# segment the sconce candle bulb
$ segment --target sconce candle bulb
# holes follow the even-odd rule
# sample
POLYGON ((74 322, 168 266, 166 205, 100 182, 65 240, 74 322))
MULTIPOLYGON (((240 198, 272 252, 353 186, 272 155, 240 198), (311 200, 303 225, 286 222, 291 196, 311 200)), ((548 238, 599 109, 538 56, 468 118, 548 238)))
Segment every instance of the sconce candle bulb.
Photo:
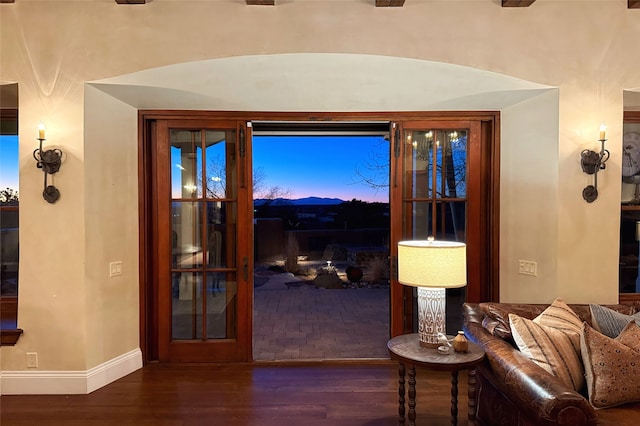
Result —
POLYGON ((38 127, 38 135, 39 147, 33 151, 33 156, 36 161, 36 167, 43 170, 44 176, 44 182, 43 197, 47 202, 52 203, 56 202, 59 198, 60 194, 58 189, 53 185, 47 185, 47 176, 57 173, 60 168, 63 151, 57 148, 53 149, 43 150, 43 143, 45 140, 45 128, 43 123, 40 123, 38 127))
POLYGON ((599 138, 600 141, 606 140, 606 126, 603 122, 600 127, 599 138))

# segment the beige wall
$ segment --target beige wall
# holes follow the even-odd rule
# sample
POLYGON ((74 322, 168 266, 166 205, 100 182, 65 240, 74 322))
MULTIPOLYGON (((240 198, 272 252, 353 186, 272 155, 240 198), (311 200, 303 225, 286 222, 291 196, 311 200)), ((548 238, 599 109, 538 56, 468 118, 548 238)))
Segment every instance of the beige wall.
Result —
POLYGON ((139 346, 138 237, 138 187, 131 184, 137 181, 137 110, 88 86, 85 93, 85 206, 86 235, 84 243, 85 257, 85 277, 86 297, 85 301, 87 344, 87 368, 92 367, 139 346), (122 275, 109 278, 109 262, 123 261, 122 275))
POLYGON ((136 108, 173 103, 183 108, 238 109, 305 110, 500 109, 503 113, 501 162, 501 296, 504 301, 550 301, 559 294, 572 302, 615 302, 617 298, 617 271, 623 91, 640 89, 639 10, 626 10, 626 0, 596 1, 539 0, 529 8, 501 8, 498 0, 407 0, 404 8, 374 8, 372 0, 313 1, 297 0, 279 2, 275 7, 247 7, 242 0, 190 1, 155 0, 146 5, 121 6, 110 0, 42 1, 19 0, 14 4, 0 4, 0 83, 19 82, 20 134, 21 252, 19 325, 26 332, 15 347, 2 347, 2 371, 25 371, 25 352, 39 352, 40 371, 85 371, 138 347, 137 232, 136 108), (42 174, 34 167, 33 152, 38 121, 47 123, 47 143, 64 149, 65 161, 54 181, 62 193, 59 202, 50 206, 41 199, 42 174), (598 125, 607 123, 611 159, 599 180, 600 199, 590 205, 582 200, 581 191, 592 180, 580 171, 579 152, 586 147, 597 147, 598 125), (517 274, 517 259, 538 261, 539 277, 523 277, 517 274), (109 279, 108 263, 123 259, 124 276, 109 279), (196 86, 184 77, 200 75, 196 86))
POLYGON ((500 274, 501 278, 500 297, 503 301, 523 301, 544 303, 564 289, 569 295, 568 300, 577 300, 576 289, 557 286, 558 267, 557 262, 559 255, 555 243, 558 238, 558 216, 556 212, 558 184, 558 91, 551 91, 503 109, 501 114, 502 126, 500 195, 501 199, 500 218, 500 274), (519 259, 537 261, 538 273, 536 277, 518 274, 519 259))

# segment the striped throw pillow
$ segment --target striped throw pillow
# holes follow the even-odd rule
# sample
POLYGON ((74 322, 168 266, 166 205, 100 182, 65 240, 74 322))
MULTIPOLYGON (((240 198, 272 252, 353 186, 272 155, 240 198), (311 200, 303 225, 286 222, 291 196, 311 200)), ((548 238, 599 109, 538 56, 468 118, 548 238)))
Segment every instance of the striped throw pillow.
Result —
POLYGON ((626 315, 601 305, 593 304, 589 304, 593 327, 594 329, 611 338, 616 338, 629 322, 635 321, 640 326, 640 312, 633 315, 626 315))
POLYGON ((558 297, 549 307, 533 320, 510 314, 509 318, 514 340, 522 353, 551 374, 557 377, 570 388, 580 391, 584 385, 584 369, 581 356, 580 342, 582 331, 582 322, 578 315, 558 297))

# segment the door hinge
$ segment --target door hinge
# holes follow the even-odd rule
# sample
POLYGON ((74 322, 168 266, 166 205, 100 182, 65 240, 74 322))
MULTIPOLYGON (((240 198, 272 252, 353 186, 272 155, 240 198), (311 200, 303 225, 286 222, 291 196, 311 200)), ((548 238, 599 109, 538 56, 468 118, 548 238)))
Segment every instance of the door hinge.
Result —
POLYGON ((397 126, 395 122, 393 125, 395 129, 394 146, 394 154, 395 158, 399 158, 400 156, 400 131, 399 126, 397 126))
POLYGON ((398 166, 399 168, 398 159, 400 156, 401 147, 400 146, 400 131, 399 127, 394 121, 393 126, 395 130, 394 135, 394 147, 393 145, 394 153, 394 162, 395 164, 393 176, 393 184, 394 188, 398 186, 398 166))

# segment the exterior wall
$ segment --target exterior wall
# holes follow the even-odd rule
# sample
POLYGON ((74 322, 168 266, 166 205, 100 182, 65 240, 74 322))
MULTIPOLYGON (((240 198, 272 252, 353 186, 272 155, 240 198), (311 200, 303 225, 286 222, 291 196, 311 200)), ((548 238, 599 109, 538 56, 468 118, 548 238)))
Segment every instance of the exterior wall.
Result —
POLYGON ((0 83, 19 83, 21 258, 18 326, 26 331, 16 346, 1 348, 4 393, 7 373, 26 371, 25 352, 39 352, 40 371, 87 373, 138 348, 137 192, 135 108, 174 102, 185 108, 233 109, 253 102, 254 110, 314 110, 491 109, 503 104, 501 204, 501 294, 504 302, 550 301, 559 294, 572 303, 591 302, 611 303, 617 301, 617 279, 623 92, 640 88, 639 11, 626 9, 626 0, 588 1, 539 0, 528 8, 501 8, 498 1, 408 0, 403 8, 374 8, 373 0, 315 1, 292 0, 272 7, 246 6, 244 1, 152 1, 145 5, 123 6, 111 1, 21 1, 0 6, 0 83), (86 84, 172 64, 191 63, 197 73, 196 61, 208 61, 206 70, 220 69, 220 73, 202 76, 201 85, 227 87, 217 97, 197 98, 207 87, 188 87, 180 91, 158 90, 182 82, 184 74, 165 73, 159 82, 146 73, 142 81, 121 79, 104 94, 86 84), (42 174, 31 159, 39 121, 47 123, 47 144, 64 149, 63 169, 54 177, 62 198, 52 206, 41 200, 42 174), (597 148, 598 126, 607 123, 611 158, 599 179, 599 199, 591 205, 582 200, 581 189, 592 180, 580 171, 579 152, 586 147, 597 148), (472 86, 495 79, 493 92, 466 97, 446 94, 457 86, 472 86), (515 269, 518 259, 539 261, 539 276, 525 281, 515 269), (526 83, 521 104, 496 88, 509 86, 512 76, 526 83), (274 56, 291 66, 278 74, 263 71, 264 60, 274 56), (117 279, 109 278, 108 263, 122 259, 125 273, 117 279), (405 76, 404 68, 432 63, 429 73, 405 76), (366 68, 368 56, 388 58, 381 70, 366 68), (254 76, 250 93, 238 76, 254 76), (438 82, 453 75, 459 80, 440 86, 438 82), (470 68, 452 75, 453 64, 470 68), (388 77, 381 82, 373 78, 378 70, 388 77), (274 96, 270 87, 287 86, 274 96), (443 100, 437 106, 429 102, 433 96, 443 100), (534 91, 546 86, 555 89, 544 93, 534 91), (421 81, 430 92, 415 89, 421 81))

